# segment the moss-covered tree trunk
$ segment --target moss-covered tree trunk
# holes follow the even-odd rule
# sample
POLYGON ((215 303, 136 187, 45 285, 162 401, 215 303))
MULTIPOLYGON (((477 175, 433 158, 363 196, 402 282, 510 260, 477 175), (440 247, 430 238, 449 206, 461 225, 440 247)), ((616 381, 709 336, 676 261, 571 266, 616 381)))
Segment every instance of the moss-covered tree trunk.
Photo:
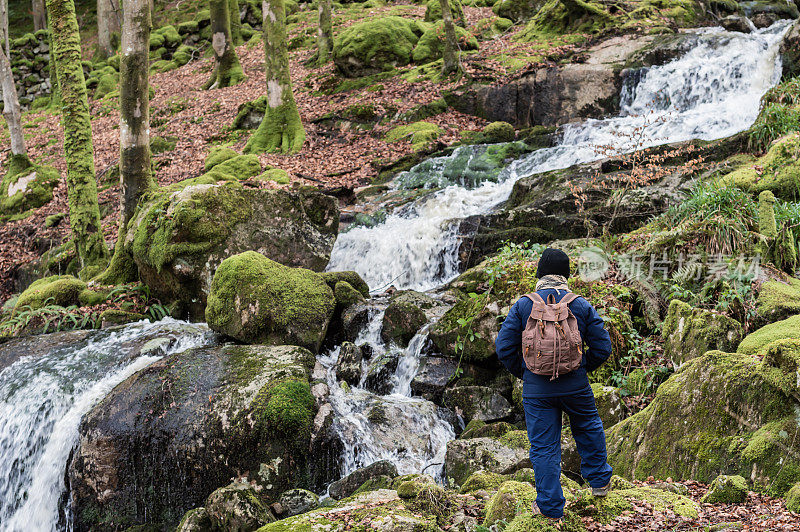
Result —
POLYGON ((203 89, 212 89, 226 87, 240 83, 244 78, 244 74, 236 53, 231 35, 230 12, 230 7, 227 0, 209 0, 212 32, 212 47, 215 57, 215 69, 209 81, 204 85, 203 89))
POLYGON ((244 43, 244 40, 241 31, 242 26, 238 0, 228 0, 229 9, 230 27, 232 41, 234 46, 238 46, 244 43))
POLYGON ((249 140, 243 151, 249 153, 277 152, 296 153, 301 149, 305 139, 305 133, 293 95, 289 67, 289 60, 287 47, 284 0, 263 0, 263 29, 266 60, 265 64, 267 88, 267 104, 264 117, 258 129, 249 140))
POLYGON ((0 87, 3 97, 3 114, 6 120, 10 134, 11 142, 11 151, 12 155, 17 155, 26 156, 26 151, 21 121, 21 115, 20 106, 12 72, 11 65, 4 46, 0 48, 0 87))
POLYGON ((56 72, 61 93, 62 109, 62 122, 64 133, 64 149, 67 168, 67 184, 70 224, 79 262, 81 269, 103 263, 109 254, 102 236, 94 165, 92 135, 85 81, 81 61, 81 44, 73 0, 47 0, 48 17, 52 33, 52 44, 51 53, 54 57, 56 72))
POLYGON ((49 107, 52 109, 60 109, 61 100, 60 93, 60 89, 56 72, 55 63, 55 55, 53 52, 54 48, 53 44, 52 31, 48 20, 48 40, 50 53, 49 54, 49 63, 48 68, 50 87, 50 102, 49 107))
POLYGON ((449 0, 439 0, 443 17, 445 33, 445 40, 443 54, 443 74, 447 75, 458 72, 460 68, 457 52, 458 46, 451 8, 449 0))
POLYGON ((105 59, 115 54, 114 37, 120 30, 120 14, 118 8, 118 0, 97 0, 97 18, 98 40, 98 52, 101 58, 105 59))
POLYGON ((38 31, 47 28, 46 13, 45 4, 44 0, 32 0, 32 12, 34 31, 38 31))
POLYGON ((319 11, 318 30, 318 63, 321 65, 326 63, 330 60, 333 44, 332 15, 331 0, 319 0, 318 13, 319 11))

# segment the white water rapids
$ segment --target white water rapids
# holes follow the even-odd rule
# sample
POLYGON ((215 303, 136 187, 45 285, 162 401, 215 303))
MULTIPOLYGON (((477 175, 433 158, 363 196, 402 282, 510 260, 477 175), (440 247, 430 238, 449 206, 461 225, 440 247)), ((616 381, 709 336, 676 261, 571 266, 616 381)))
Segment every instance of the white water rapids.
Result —
POLYGON ((59 510, 64 510, 65 468, 70 454, 78 442, 78 428, 82 416, 115 386, 129 376, 167 354, 177 352, 209 342, 208 328, 203 325, 194 325, 167 319, 157 323, 140 322, 115 331, 90 332, 87 339, 57 346, 46 356, 23 356, 0 372, 0 463, 4 472, 0 475, 0 531, 41 531, 56 530, 66 526, 59 510), (139 356, 132 344, 143 337, 177 339, 151 355, 139 356))
POLYGON ((454 184, 396 211, 375 227, 357 227, 338 236, 328 270, 356 270, 374 290, 391 284, 402 289, 428 290, 439 286, 456 276, 459 270, 457 220, 489 211, 508 198, 515 181, 530 174, 563 168, 601 158, 597 148, 608 145, 618 152, 630 151, 634 129, 645 127, 641 147, 695 139, 712 140, 732 135, 749 127, 757 117, 761 96, 780 79, 779 45, 789 21, 782 21, 769 28, 746 34, 726 32, 719 29, 701 30, 699 43, 684 55, 664 65, 651 68, 639 78, 636 85, 627 84, 621 95, 621 116, 612 119, 587 121, 563 127, 558 146, 536 151, 514 162, 502 171, 499 182, 486 182, 471 189, 454 184))

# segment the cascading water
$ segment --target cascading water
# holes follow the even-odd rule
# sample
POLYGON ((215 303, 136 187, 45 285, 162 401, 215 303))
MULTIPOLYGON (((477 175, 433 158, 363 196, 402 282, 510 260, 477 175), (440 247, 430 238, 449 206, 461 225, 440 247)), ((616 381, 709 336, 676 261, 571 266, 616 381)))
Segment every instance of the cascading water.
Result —
POLYGON ((651 68, 637 77, 637 83, 626 85, 621 95, 621 113, 619 117, 605 120, 592 120, 562 127, 560 145, 534 152, 514 162, 502 171, 498 182, 485 182, 472 189, 452 185, 394 212, 381 224, 371 228, 357 227, 338 236, 329 265, 329 270, 356 270, 374 289, 392 284, 399 288, 426 290, 439 286, 459 273, 457 220, 488 212, 508 197, 515 181, 522 177, 601 158, 598 147, 609 147, 618 152, 649 146, 693 139, 713 140, 734 134, 751 126, 758 114, 760 98, 768 88, 777 83, 780 75, 779 45, 790 21, 782 21, 769 28, 746 34, 728 32, 717 29, 699 30, 699 42, 689 52, 667 64, 651 68), (641 127, 646 137, 633 140, 632 133, 641 127))
POLYGON ((0 462, 5 470, 0 477, 0 529, 7 531, 55 530, 66 526, 59 523, 66 488, 64 480, 68 457, 77 444, 79 423, 83 415, 121 381, 165 355, 213 342, 213 337, 205 325, 189 324, 167 319, 157 323, 141 322, 116 330, 92 332, 84 339, 55 346, 47 356, 22 356, 0 372, 0 462), (143 339, 165 338, 160 347, 143 356, 138 356, 143 339))

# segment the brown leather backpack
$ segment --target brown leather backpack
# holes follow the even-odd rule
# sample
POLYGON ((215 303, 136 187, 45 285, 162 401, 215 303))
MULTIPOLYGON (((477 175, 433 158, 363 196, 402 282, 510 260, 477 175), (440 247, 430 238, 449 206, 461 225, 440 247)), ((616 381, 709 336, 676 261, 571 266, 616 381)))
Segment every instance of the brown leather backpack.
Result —
POLYGON ((522 335, 523 358, 529 370, 535 374, 549 376, 554 380, 562 375, 578 369, 582 360, 582 340, 576 318, 567 306, 579 296, 573 293, 566 294, 559 302, 555 302, 554 296, 550 294, 546 303, 537 292, 523 296, 532 300, 533 306, 522 335))

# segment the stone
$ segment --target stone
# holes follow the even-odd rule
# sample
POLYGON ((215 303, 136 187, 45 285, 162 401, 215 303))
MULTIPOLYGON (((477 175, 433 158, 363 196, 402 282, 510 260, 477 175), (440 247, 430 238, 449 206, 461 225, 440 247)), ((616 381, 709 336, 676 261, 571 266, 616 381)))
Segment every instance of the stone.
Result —
POLYGON ((208 532, 211 528, 211 522, 208 513, 204 507, 189 510, 183 517, 176 530, 176 532, 208 532))
POLYGON ((430 356, 421 358, 419 370, 411 382, 411 388, 414 394, 424 397, 429 400, 439 401, 446 387, 450 382, 453 377, 458 366, 458 362, 451 358, 430 356))
POLYGON ((441 355, 462 360, 468 362, 485 362, 494 358, 494 343, 500 326, 499 321, 501 309, 499 304, 484 294, 475 298, 463 297, 450 309, 430 328, 429 337, 441 355), (471 341, 468 337, 468 330, 472 331, 474 335, 471 341), (459 340, 463 342, 463 349, 458 349, 459 340), (464 320, 471 318, 470 324, 465 324, 464 320))
POLYGON ((382 339, 387 342, 394 342, 400 346, 405 347, 421 327, 427 323, 427 317, 424 311, 437 304, 434 299, 419 292, 409 290, 396 293, 392 298, 384 314, 381 332, 382 339))
MULTIPOLYGON (((429 27, 419 39, 412 53, 413 61, 418 64, 425 64, 435 61, 443 56, 445 45, 445 37, 444 22, 440 20, 429 27)), ((458 41, 459 49, 463 51, 478 49, 478 42, 475 36, 465 29, 457 25, 455 28, 456 37, 458 41)), ((440 0, 430 0, 438 6, 440 0)))
POLYGON ((791 511, 796 513, 800 513, 800 482, 796 482, 786 495, 786 507, 791 511))
POLYGON ((247 483, 239 483, 235 482, 225 487, 220 488, 211 493, 207 499, 205 509, 213 528, 234 532, 251 532, 270 522, 275 520, 270 510, 263 501, 261 501, 252 486, 247 483))
POLYGON ((435 485, 435 480, 430 475, 414 475, 414 478, 406 480, 398 484, 396 489, 399 497, 403 499, 412 499, 416 498, 422 488, 431 485, 435 485))
POLYGON ((790 278, 783 280, 768 280, 761 285, 756 302, 756 317, 753 321, 759 326, 785 319, 800 313, 800 279, 790 278))
POLYGON ((124 241, 125 249, 132 254, 142 281, 149 286, 154 296, 166 303, 178 302, 182 314, 202 322, 214 272, 224 259, 245 251, 255 251, 287 266, 308 268, 319 272, 326 267, 338 230, 338 209, 336 200, 309 187, 295 190, 279 189, 274 190, 246 188, 235 182, 188 185, 177 191, 164 190, 139 206, 130 223, 124 241))
POLYGON ((79 429, 79 441, 68 471, 76 527, 123 529, 143 523, 160 523, 165 527, 175 526, 187 510, 203 506, 210 493, 247 470, 260 495, 266 501, 293 487, 306 487, 317 466, 309 450, 315 404, 308 380, 315 359, 307 349, 291 346, 223 346, 192 349, 163 358, 119 384, 84 416, 79 429))
POLYGON ((492 9, 496 15, 516 22, 521 22, 529 19, 546 3, 542 0, 498 0, 494 5, 492 9))
POLYGON ((351 385, 356 385, 360 381, 361 375, 361 369, 362 353, 360 348, 351 342, 344 342, 341 346, 336 366, 337 379, 342 380, 351 385))
POLYGON ((614 425, 625 417, 625 407, 620 392, 619 388, 604 385, 597 383, 590 385, 595 398, 595 403, 602 422, 605 428, 609 428, 614 425))
POLYGON ((533 486, 527 482, 507 481, 499 486, 497 492, 487 504, 485 518, 483 522, 483 526, 487 527, 491 526, 500 521, 507 523, 512 521, 518 514, 530 512, 532 505, 536 499, 536 492, 533 486))
POLYGON ((715 478, 710 487, 708 492, 703 497, 701 502, 711 504, 719 503, 728 504, 741 504, 746 501, 748 490, 747 481, 742 476, 736 475, 720 475, 715 478))
POLYGON ((20 214, 31 209, 40 207, 50 202, 53 198, 53 191, 60 181, 61 177, 59 173, 55 168, 34 164, 24 155, 10 155, 5 164, 5 174, 0 181, 0 215, 9 215, 20 214))
POLYGON ((687 361, 700 356, 711 350, 734 351, 744 336, 744 329, 741 323, 720 313, 693 307, 679 300, 675 299, 670 302, 667 314, 662 326, 662 333, 665 340, 664 353, 674 364, 679 365, 687 361))
POLYGON ((445 390, 443 396, 443 404, 452 409, 467 422, 476 419, 482 421, 492 421, 501 420, 509 417, 513 410, 509 402, 492 388, 481 386, 461 386, 445 390))
POLYGON ((287 344, 303 346, 317 353, 324 338, 335 308, 335 298, 330 288, 318 274, 309 270, 284 266, 253 250, 226 258, 218 267, 211 284, 205 316, 210 327, 214 330, 243 342, 276 345, 287 344))
POLYGON ((393 478, 398 476, 396 466, 391 462, 387 460, 382 460, 356 470, 343 478, 332 483, 329 489, 329 495, 335 499, 341 499, 351 496, 365 481, 384 475, 393 478))
POLYGON ((735 15, 730 15, 721 19, 720 24, 725 30, 735 32, 746 33, 750 33, 752 29, 746 18, 735 15))
POLYGON ((448 442, 445 456, 444 473, 446 478, 453 478, 456 484, 461 485, 474 473, 481 470, 494 473, 507 474, 530 466, 528 448, 516 448, 503 444, 492 438, 475 438, 463 440, 455 440, 448 442))
POLYGON ((379 395, 385 395, 391 392, 394 385, 392 379, 399 363, 399 355, 394 352, 387 352, 372 360, 367 368, 364 383, 364 387, 368 390, 379 395))
POLYGON ((278 501, 282 509, 281 517, 289 517, 311 511, 319 506, 319 496, 312 492, 307 490, 298 488, 284 492, 280 497, 278 501))
POLYGON ((345 339, 349 341, 355 341, 359 333, 368 322, 370 317, 371 307, 364 303, 357 303, 348 307, 342 311, 341 319, 342 323, 342 329, 345 339))
POLYGON ((738 353, 749 355, 756 355, 768 345, 777 340, 790 339, 800 339, 800 314, 789 318, 769 324, 751 333, 744 338, 737 348, 738 353))
POLYGON ((796 21, 785 35, 780 47, 780 51, 782 59, 782 76, 784 81, 800 75, 800 22, 796 21))

